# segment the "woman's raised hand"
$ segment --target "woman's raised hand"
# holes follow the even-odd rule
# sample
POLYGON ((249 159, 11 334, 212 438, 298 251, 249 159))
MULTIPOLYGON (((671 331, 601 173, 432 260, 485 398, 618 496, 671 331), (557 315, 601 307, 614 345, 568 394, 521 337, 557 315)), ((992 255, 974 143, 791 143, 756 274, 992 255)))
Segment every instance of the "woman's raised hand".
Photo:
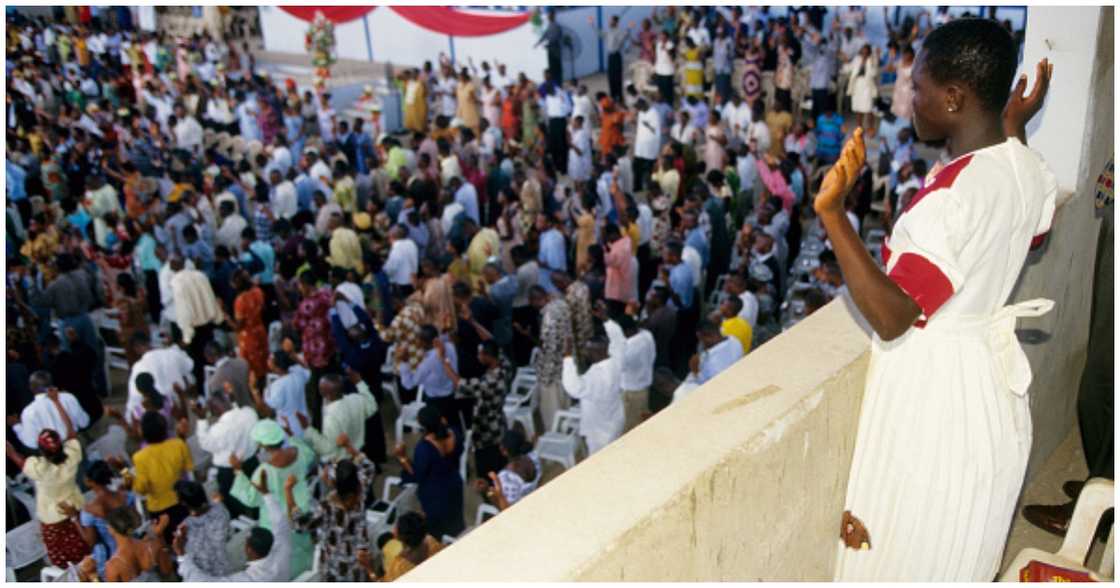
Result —
POLYGON ((863 128, 857 128, 850 139, 846 143, 838 160, 829 171, 822 182, 821 188, 814 202, 814 210, 819 214, 831 212, 843 212, 845 200, 855 183, 866 160, 866 151, 863 139, 863 128))

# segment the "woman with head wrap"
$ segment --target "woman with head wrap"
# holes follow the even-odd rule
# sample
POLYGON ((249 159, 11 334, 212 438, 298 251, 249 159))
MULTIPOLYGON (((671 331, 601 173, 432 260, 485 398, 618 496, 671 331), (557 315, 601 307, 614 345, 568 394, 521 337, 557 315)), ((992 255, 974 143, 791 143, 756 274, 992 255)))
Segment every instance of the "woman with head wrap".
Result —
POLYGON ((36 515, 41 527, 42 540, 52 564, 63 568, 80 561, 90 553, 90 547, 83 537, 72 513, 84 505, 84 499, 76 483, 77 470, 82 458, 82 450, 73 425, 59 398, 57 389, 52 388, 47 393, 65 424, 66 430, 65 442, 54 429, 43 429, 38 436, 39 455, 24 458, 9 441, 6 446, 7 455, 35 485, 36 515))

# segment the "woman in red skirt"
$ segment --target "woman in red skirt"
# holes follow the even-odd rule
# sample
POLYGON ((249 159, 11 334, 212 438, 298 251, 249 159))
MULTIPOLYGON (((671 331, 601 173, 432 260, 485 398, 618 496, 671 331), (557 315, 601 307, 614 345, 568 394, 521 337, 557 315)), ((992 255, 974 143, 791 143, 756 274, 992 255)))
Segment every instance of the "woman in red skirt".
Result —
POLYGON ((76 481, 78 467, 82 457, 82 451, 70 418, 59 397, 60 392, 50 384, 49 375, 39 371, 31 377, 34 384, 37 379, 46 390, 45 394, 54 403, 66 426, 67 437, 64 445, 57 431, 45 428, 38 436, 38 446, 41 456, 24 457, 17 452, 11 443, 7 443, 7 455, 35 485, 37 517, 41 525, 41 536, 52 564, 63 568, 80 561, 90 553, 90 547, 84 539, 78 526, 71 516, 84 505, 84 499, 76 481))

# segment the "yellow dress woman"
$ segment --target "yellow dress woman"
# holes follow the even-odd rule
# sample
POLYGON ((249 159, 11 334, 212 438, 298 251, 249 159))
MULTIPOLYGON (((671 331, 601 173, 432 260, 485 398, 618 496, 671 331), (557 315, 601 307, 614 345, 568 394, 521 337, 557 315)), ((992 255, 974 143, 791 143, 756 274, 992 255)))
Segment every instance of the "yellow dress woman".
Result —
POLYGON ((686 38, 686 48, 683 54, 685 59, 684 86, 684 91, 686 96, 695 96, 702 99, 703 90, 704 70, 700 49, 691 38, 686 38))
POLYGON ((425 132, 427 128, 427 114, 428 106, 426 86, 419 78, 416 71, 412 71, 408 76, 405 83, 405 99, 404 126, 412 132, 425 132))

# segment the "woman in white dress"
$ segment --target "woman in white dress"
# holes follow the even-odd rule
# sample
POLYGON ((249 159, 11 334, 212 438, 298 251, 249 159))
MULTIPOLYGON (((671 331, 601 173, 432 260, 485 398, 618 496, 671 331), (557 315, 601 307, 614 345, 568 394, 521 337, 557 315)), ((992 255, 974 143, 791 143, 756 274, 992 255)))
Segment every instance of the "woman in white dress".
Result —
POLYGON ((575 116, 568 130, 569 153, 567 174, 576 185, 586 182, 590 179, 592 164, 592 155, 591 150, 592 146, 591 135, 583 116, 575 116))
POLYGON ((482 81, 482 94, 483 116, 488 122, 491 128, 501 129, 501 102, 502 100, 501 91, 491 83, 490 76, 485 76, 482 81))
POLYGON ((874 100, 878 95, 878 84, 879 76, 877 47, 873 56, 870 45, 864 45, 860 50, 859 55, 854 58, 851 63, 847 93, 851 100, 851 107, 857 118, 857 124, 866 129, 873 128, 874 118, 872 114, 874 100))
POLYGON ((844 202, 866 160, 862 130, 857 129, 825 181, 814 204, 842 268, 852 298, 875 332, 860 418, 837 549, 835 579, 845 581, 991 581, 997 574, 1030 454, 1032 427, 1027 391, 1031 380, 1030 365, 1015 336, 1016 319, 1044 315, 1054 303, 1040 299, 1006 306, 1030 248, 1049 230, 1056 204, 1057 182, 1039 155, 1025 146, 1025 124, 1041 107, 1053 68, 1044 60, 1039 65, 1035 90, 1027 97, 1025 76, 1009 97, 1018 55, 1011 36, 994 21, 962 18, 931 32, 914 66, 914 124, 921 141, 946 141, 952 161, 931 173, 926 185, 903 211, 883 249, 886 273, 878 268, 844 214, 844 202))
POLYGON ((909 122, 913 114, 912 104, 913 98, 912 73, 915 57, 915 51, 907 44, 902 49, 900 59, 892 65, 897 75, 893 89, 891 110, 894 115, 909 122))

